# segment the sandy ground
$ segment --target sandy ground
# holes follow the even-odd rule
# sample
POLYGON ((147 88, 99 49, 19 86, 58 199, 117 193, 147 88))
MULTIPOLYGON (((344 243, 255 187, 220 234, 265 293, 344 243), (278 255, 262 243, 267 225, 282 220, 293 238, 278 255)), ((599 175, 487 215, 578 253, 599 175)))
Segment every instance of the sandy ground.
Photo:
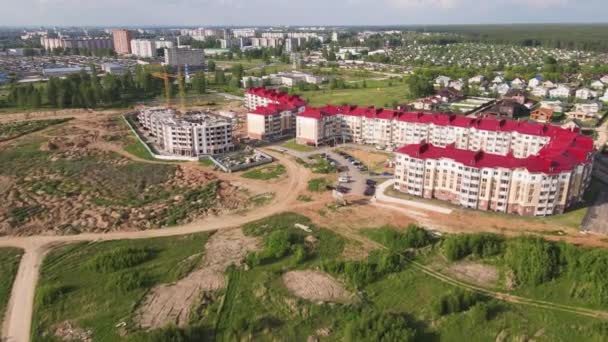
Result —
POLYGON ((197 304, 205 294, 216 291, 225 287, 224 271, 231 265, 240 265, 247 254, 252 251, 259 249, 259 243, 256 238, 246 237, 240 228, 223 230, 213 234, 205 246, 205 252, 203 267, 191 273, 186 277, 173 284, 164 284, 153 288, 143 301, 142 305, 136 311, 135 320, 141 328, 148 329, 161 328, 169 324, 174 324, 181 327, 187 325, 193 305, 197 304))
POLYGON ((284 274, 282 278, 285 285, 291 293, 298 297, 315 302, 331 302, 344 303, 352 300, 352 294, 344 288, 344 286, 337 280, 325 273, 317 271, 292 271, 284 274))
POLYGON ((467 261, 458 262, 451 265, 446 269, 447 273, 452 275, 457 278, 464 281, 490 288, 495 287, 499 277, 498 270, 494 266, 482 264, 482 263, 467 261))
POLYGON ((362 149, 344 148, 344 150, 354 157, 362 162, 373 170, 377 172, 384 171, 389 171, 392 170, 386 167, 387 161, 390 157, 390 155, 384 153, 378 152, 374 152, 362 149))

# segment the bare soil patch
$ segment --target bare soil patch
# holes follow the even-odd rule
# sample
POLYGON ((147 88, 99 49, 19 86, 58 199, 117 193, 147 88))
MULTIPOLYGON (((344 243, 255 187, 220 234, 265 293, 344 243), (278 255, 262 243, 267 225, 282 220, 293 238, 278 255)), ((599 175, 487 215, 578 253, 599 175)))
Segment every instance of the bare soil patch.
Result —
POLYGON ((458 262, 451 265, 447 268, 448 273, 462 280, 484 286, 489 287, 495 286, 499 277, 498 270, 493 266, 471 261, 464 261, 462 262, 458 262))
POLYGON ((343 303, 352 300, 352 294, 344 288, 344 286, 337 280, 325 273, 317 271, 292 271, 283 274, 283 282, 290 292, 296 296, 301 298, 316 302, 332 302, 343 303))
POLYGON ((83 329, 76 326, 70 321, 66 321, 57 325, 54 330, 54 335, 58 338, 63 341, 76 342, 92 342, 92 331, 83 329))
POLYGON ((136 312, 135 320, 142 329, 152 329, 161 328, 169 324, 174 324, 179 327, 186 326, 189 320, 190 314, 194 306, 204 300, 208 300, 214 292, 225 287, 224 271, 231 265, 240 266, 248 253, 259 249, 259 242, 256 238, 245 236, 240 228, 217 231, 205 245, 205 254, 202 268, 194 271, 184 278, 173 284, 165 284, 157 286, 149 292, 136 312))

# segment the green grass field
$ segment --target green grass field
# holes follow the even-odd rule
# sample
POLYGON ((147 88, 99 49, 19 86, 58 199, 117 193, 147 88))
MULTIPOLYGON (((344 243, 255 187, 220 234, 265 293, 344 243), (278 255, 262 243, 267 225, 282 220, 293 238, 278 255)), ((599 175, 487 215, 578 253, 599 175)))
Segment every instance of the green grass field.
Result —
POLYGON ((286 170, 284 166, 280 164, 273 164, 271 165, 263 166, 253 169, 242 174, 242 178, 261 180, 269 180, 278 178, 282 175, 285 174, 286 170))
POLYGON ((81 327, 85 327, 92 330, 95 341, 146 341, 146 333, 134 334, 121 338, 115 324, 123 321, 130 325, 132 312, 148 290, 156 284, 173 282, 183 275, 179 265, 186 265, 188 258, 203 251, 208 234, 203 233, 173 238, 162 238, 142 240, 76 244, 56 249, 48 255, 42 266, 39 284, 36 293, 34 318, 32 326, 32 341, 48 340, 43 335, 56 324, 69 320, 81 327), (100 257, 116 254, 127 249, 147 249, 151 255, 137 263, 132 262, 129 266, 108 272, 100 272, 94 266, 100 257), (128 275, 132 275, 136 281, 128 287, 124 283, 128 275))
POLYGON ((141 159, 153 161, 156 160, 143 145, 139 140, 134 138, 135 139, 129 139, 132 141, 130 142, 124 146, 124 150, 130 154, 141 159))
POLYGON ((295 140, 296 139, 291 139, 280 145, 283 147, 293 150, 301 152, 310 152, 315 150, 315 147, 307 145, 297 144, 295 140))
MULTIPOLYGON (((15 248, 0 248, 0 274, 2 275, 0 278, 0 322, 2 322, 8 302, 13 284, 18 268, 23 251, 15 248)), ((2 325, 0 325, 0 333, 2 329, 2 325)))
POLYGON ((388 86, 383 82, 379 82, 378 87, 374 87, 373 82, 369 81, 367 88, 348 89, 323 90, 302 92, 300 96, 304 98, 310 106, 323 106, 328 104, 337 105, 348 104, 362 106, 391 107, 394 102, 401 104, 409 100, 408 95, 408 87, 404 84, 393 81, 393 86, 388 86))

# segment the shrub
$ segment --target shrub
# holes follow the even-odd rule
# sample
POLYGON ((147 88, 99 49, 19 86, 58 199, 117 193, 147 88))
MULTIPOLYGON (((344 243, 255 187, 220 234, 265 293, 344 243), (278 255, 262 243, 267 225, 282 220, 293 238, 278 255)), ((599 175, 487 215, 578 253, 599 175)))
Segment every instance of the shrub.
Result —
POLYGON ((210 340, 208 335, 205 330, 199 327, 190 327, 182 329, 174 326, 169 326, 164 328, 155 330, 146 335, 141 341, 158 342, 194 342, 210 340))
POLYGON ((109 252, 96 256, 92 261, 92 268, 98 272, 105 272, 103 273, 113 272, 138 265, 152 258, 153 254, 152 250, 145 248, 133 248, 128 247, 124 248, 119 248, 109 252))
POLYGON ((313 179, 308 182, 308 190, 314 192, 322 192, 327 190, 327 186, 331 184, 332 183, 328 180, 324 178, 315 178, 317 179, 313 179))
POLYGON ((381 278, 382 276, 402 270, 405 263, 405 259, 401 254, 383 252, 385 253, 376 252, 371 254, 366 261, 330 261, 326 262, 321 265, 321 270, 341 276, 347 279, 350 283, 359 288, 371 283, 381 278))
POLYGON ((553 279, 559 273, 559 251, 555 245, 540 238, 532 237, 520 237, 512 240, 508 242, 505 257, 506 264, 513 270, 516 283, 523 285, 537 285, 553 279))
POLYGON ((388 313, 362 313, 345 327, 345 341, 376 341, 380 342, 385 341, 412 341, 416 340, 418 334, 414 325, 403 315, 388 313))
POLYGON ((68 293, 74 289, 69 286, 45 286, 38 289, 37 299, 41 305, 46 306, 50 305, 56 302, 64 297, 68 293))
POLYGON ((420 248, 428 245, 433 242, 433 237, 428 231, 415 225, 409 225, 407 230, 401 232, 389 227, 383 227, 379 229, 369 230, 366 233, 371 239, 386 246, 391 250, 400 251, 410 248, 420 248))
POLYGON ((446 257, 452 261, 460 260, 470 255, 472 255, 483 258, 494 256, 503 253, 504 249, 504 238, 495 234, 481 233, 482 234, 451 235, 446 238, 443 243, 443 250, 446 257))
POLYGON ((139 288, 145 287, 149 282, 148 276, 146 274, 136 271, 134 272, 126 272, 117 274, 110 277, 108 283, 108 291, 117 290, 122 293, 126 293, 139 288))
POLYGON ((485 297, 476 293, 472 292, 457 290, 444 295, 438 299, 435 305, 435 310, 437 314, 442 316, 454 313, 457 313, 469 310, 472 307, 476 304, 484 301, 487 299, 485 297))

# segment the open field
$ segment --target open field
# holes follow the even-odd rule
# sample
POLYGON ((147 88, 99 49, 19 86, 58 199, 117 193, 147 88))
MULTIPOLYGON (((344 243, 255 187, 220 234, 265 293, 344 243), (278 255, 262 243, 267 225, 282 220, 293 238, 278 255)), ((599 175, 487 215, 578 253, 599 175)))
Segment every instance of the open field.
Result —
MULTIPOLYGON (((52 336, 61 323, 69 322, 74 326, 89 332, 96 341, 118 341, 125 330, 129 331, 136 323, 133 319, 133 311, 143 299, 146 292, 157 284, 170 283, 179 280, 196 268, 205 244, 208 238, 208 234, 203 233, 175 238, 164 238, 135 241, 122 241, 90 244, 84 243, 58 248, 45 259, 41 272, 39 285, 37 289, 35 313, 32 332, 32 340, 39 340, 48 335, 52 336), (115 327, 120 322, 125 322, 125 327, 115 327)), ((126 340, 145 340, 147 334, 142 332, 140 336, 129 336, 126 340)))
MULTIPOLYGON (((14 279, 16 275, 20 259, 23 252, 22 250, 14 248, 2 248, 0 251, 0 274, 2 275, 0 278, 0 322, 3 321, 4 314, 9 298, 14 279)), ((0 323, 0 333, 2 329, 2 325, 0 323)))
POLYGON ((364 106, 391 107, 393 103, 403 103, 409 100, 408 95, 408 87, 404 84, 394 81, 394 86, 388 86, 384 85, 381 87, 373 87, 369 83, 367 88, 340 89, 328 90, 308 91, 300 93, 300 96, 305 99, 310 106, 323 106, 328 104, 337 105, 349 104, 353 105, 364 106))
POLYGON ((270 164, 272 165, 267 165, 255 168, 244 173, 242 175, 243 178, 251 179, 264 180, 269 180, 278 178, 285 174, 286 170, 284 166, 280 164, 270 164))
MULTIPOLYGON (((399 335, 400 340, 462 340, 477 341, 500 340, 568 341, 572 340, 601 341, 605 336, 605 322, 570 312, 518 304, 511 299, 499 300, 463 289, 459 284, 427 273, 408 261, 410 257, 438 271, 452 264, 440 257, 446 242, 432 237, 417 228, 400 229, 388 239, 381 238, 394 228, 384 228, 372 235, 379 241, 398 241, 385 250, 380 249, 354 259, 346 257, 350 239, 331 230, 314 225, 307 217, 293 213, 284 213, 244 225, 242 231, 248 239, 259 239, 261 247, 244 257, 247 266, 224 268, 223 285, 201 295, 193 305, 181 309, 192 309, 176 328, 157 326, 149 331, 138 328, 135 318, 148 288, 170 286, 205 270, 205 264, 224 259, 233 253, 212 246, 222 242, 240 241, 246 237, 216 233, 209 238, 204 234, 129 242, 82 244, 61 248, 50 254, 44 263, 36 300, 35 338, 50 337, 67 324, 97 341, 124 341, 165 340, 197 341, 203 339, 226 341, 245 339, 267 341, 282 339, 301 341, 311 337, 331 341, 354 340, 379 340, 399 335), (117 289, 109 297, 107 288, 117 289), (120 257, 129 251, 133 257, 120 257)), ((501 261, 494 254, 487 260, 471 254, 468 266, 482 261, 492 267, 500 267, 501 261)), ((536 287, 522 284, 513 293, 532 290, 536 287)), ((501 284, 507 278, 500 276, 497 281, 501 284)), ((219 265, 227 265, 227 261, 219 261, 219 265)), ((532 298, 540 297, 530 292, 532 298)))

